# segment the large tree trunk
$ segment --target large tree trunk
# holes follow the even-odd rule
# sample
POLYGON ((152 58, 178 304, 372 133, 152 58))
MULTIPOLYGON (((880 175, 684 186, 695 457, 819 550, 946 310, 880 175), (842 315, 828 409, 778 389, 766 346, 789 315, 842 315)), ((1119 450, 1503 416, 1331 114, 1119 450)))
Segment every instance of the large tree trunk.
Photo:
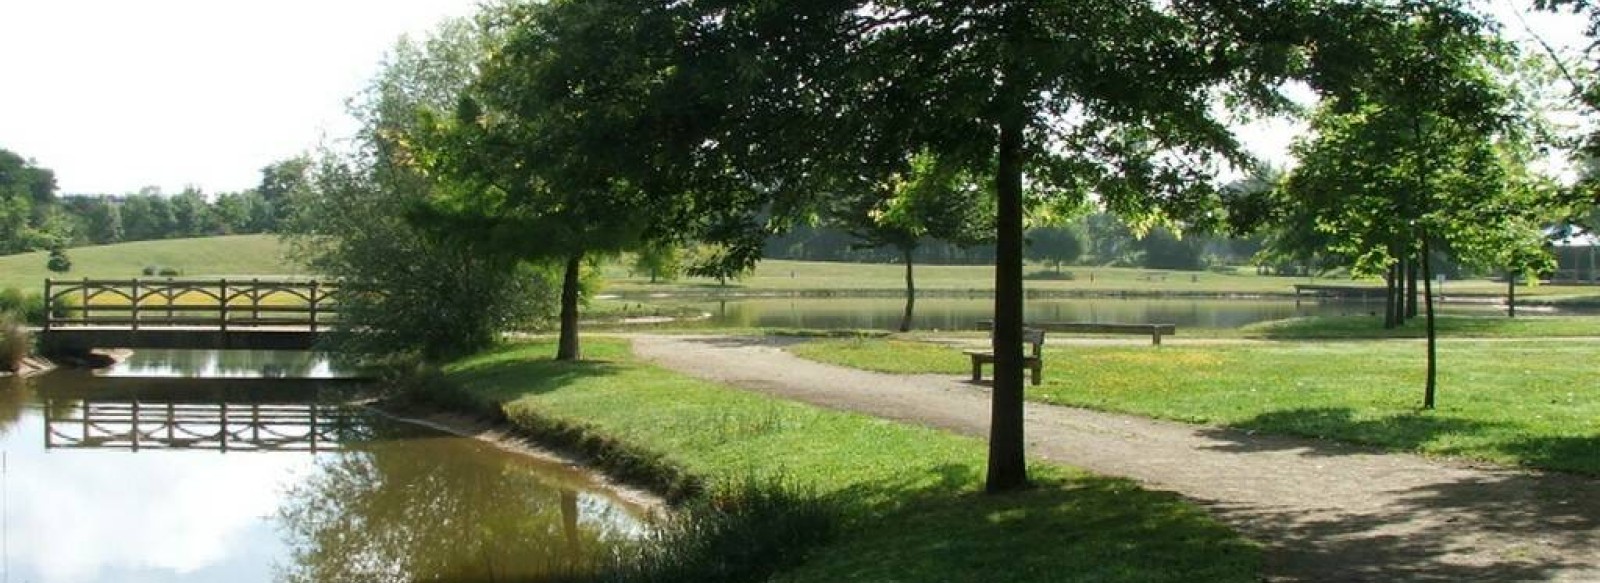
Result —
POLYGON ((1431 248, 1425 239, 1423 245, 1422 264, 1427 343, 1427 362, 1424 403, 1424 409, 1435 409, 1437 354, 1434 302, 1432 291, 1431 248))
POLYGON ((580 288, 581 268, 583 253, 578 252, 568 258, 562 284, 559 339, 556 360, 567 361, 575 361, 581 359, 578 330, 578 315, 580 288))
POLYGON ((905 267, 906 297, 903 317, 899 327, 899 332, 907 332, 911 331, 916 295, 913 271, 913 248, 902 248, 905 267))
MULTIPOLYGON (((997 212, 995 303, 992 341, 995 358, 986 488, 991 493, 1016 490, 1027 486, 1024 433, 1022 326, 1023 322, 1023 221, 1022 184, 1024 119, 1020 103, 1014 102, 1001 117, 996 178, 997 212)), ((1016 89, 1002 87, 1002 95, 1014 94, 1016 89)), ((1002 84, 1016 82, 1008 77, 1002 84)))

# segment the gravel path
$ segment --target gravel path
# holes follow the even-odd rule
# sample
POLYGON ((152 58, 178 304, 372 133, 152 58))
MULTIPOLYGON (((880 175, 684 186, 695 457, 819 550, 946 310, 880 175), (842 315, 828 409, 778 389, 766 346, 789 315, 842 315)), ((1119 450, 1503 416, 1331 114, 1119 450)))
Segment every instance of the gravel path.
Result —
MULTIPOLYGON (((1141 481, 1148 487, 1177 492, 1209 508, 1215 516, 1266 546, 1265 577, 1271 581, 1533 581, 1600 582, 1600 479, 1453 465, 1404 454, 1387 454, 1323 441, 1250 434, 1246 432, 1029 403, 1026 428, 1031 456, 1141 481)), ((781 348, 793 339, 632 335, 635 352, 655 363, 690 375, 780 397, 983 437, 988 432, 988 388, 948 375, 890 375, 821 364, 793 356, 781 348)))

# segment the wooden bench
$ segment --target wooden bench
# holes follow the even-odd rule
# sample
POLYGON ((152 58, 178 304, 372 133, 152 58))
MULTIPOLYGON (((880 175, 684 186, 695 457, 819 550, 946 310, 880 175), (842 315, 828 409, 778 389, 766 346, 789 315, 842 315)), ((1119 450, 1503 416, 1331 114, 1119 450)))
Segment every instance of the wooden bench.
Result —
MULTIPOLYGON (((1023 328, 1023 341, 1031 345, 1031 352, 1023 357, 1023 363, 1031 372, 1031 381, 1033 385, 1041 384, 1042 364, 1042 346, 1044 342, 1044 330, 1035 328, 1023 328)), ((983 364, 994 362, 995 356, 992 350, 968 350, 964 353, 971 357, 972 365, 972 382, 981 382, 983 364)))
POLYGON ((1163 336, 1175 335, 1176 326, 1172 324, 1128 324, 1047 322, 1030 324, 1054 332, 1093 334, 1127 334, 1150 335, 1153 345, 1161 346, 1161 340, 1163 336))

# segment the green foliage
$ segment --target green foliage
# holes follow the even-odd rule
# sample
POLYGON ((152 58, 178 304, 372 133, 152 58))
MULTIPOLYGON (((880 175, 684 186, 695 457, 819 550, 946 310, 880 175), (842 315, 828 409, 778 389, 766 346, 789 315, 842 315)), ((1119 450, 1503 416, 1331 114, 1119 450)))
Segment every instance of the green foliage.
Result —
POLYGON ((304 215, 297 219, 291 239, 314 272, 338 280, 340 287, 340 325, 331 338, 331 349, 354 356, 383 356, 395 353, 416 353, 430 361, 480 350, 497 342, 501 333, 515 327, 534 325, 547 319, 553 301, 550 270, 518 264, 461 243, 426 236, 405 220, 410 205, 420 201, 424 183, 389 183, 373 168, 358 168, 331 157, 319 162, 308 193, 295 202, 304 215))
POLYGON ((650 283, 675 280, 685 269, 685 259, 683 250, 679 246, 663 243, 650 243, 635 252, 632 270, 642 274, 649 274, 650 283))
POLYGON ((0 372, 15 372, 20 370, 22 362, 31 352, 33 348, 31 336, 22 320, 9 311, 0 308, 0 372))
POLYGON ((1033 260, 1052 263, 1055 271, 1060 272, 1061 264, 1075 262, 1083 255, 1086 245, 1081 229, 1074 225, 1039 227, 1027 231, 1027 257, 1033 260))
POLYGON ((0 149, 0 255, 24 252, 47 247, 60 240, 62 232, 48 224, 49 209, 54 200, 56 185, 53 172, 8 150, 0 149))
POLYGON ((342 324, 333 336, 334 348, 353 355, 376 356, 413 352, 430 361, 480 350, 495 343, 510 328, 539 325, 548 320, 553 299, 552 272, 547 266, 527 264, 486 244, 471 233, 430 233, 413 222, 416 209, 457 186, 416 171, 407 140, 417 132, 418 111, 438 111, 450 107, 464 88, 482 39, 472 23, 451 20, 421 45, 403 42, 354 108, 364 124, 356 139, 357 153, 343 156, 326 151, 308 169, 293 161, 267 169, 269 192, 281 189, 294 213, 286 222, 291 242, 313 272, 339 280, 342 324))
POLYGON ((18 318, 21 322, 31 325, 41 325, 45 320, 45 308, 43 295, 39 293, 27 293, 17 288, 5 288, 0 290, 0 313, 6 313, 18 318))
POLYGON ((72 267, 72 263, 63 248, 57 247, 53 247, 49 251, 46 267, 50 272, 61 274, 69 272, 72 267))
POLYGON ((981 180, 958 166, 940 163, 935 155, 926 151, 907 156, 899 168, 888 171, 881 184, 873 185, 852 196, 842 196, 828 201, 832 206, 828 219, 845 229, 868 247, 894 246, 904 254, 913 251, 928 237, 968 246, 992 240, 993 224, 993 194, 981 186, 981 180))
POLYGON ((713 488, 711 494, 697 498, 680 508, 649 539, 619 556, 593 580, 608 583, 737 582, 769 580, 774 574, 787 572, 811 557, 817 548, 836 539, 840 530, 841 512, 833 504, 781 480, 761 481, 745 480, 713 488))
POLYGON ((1140 245, 1143 249, 1144 265, 1150 268, 1194 271, 1204 269, 1203 246, 1199 239, 1179 237, 1179 234, 1166 228, 1158 227, 1148 232, 1140 241, 1140 245))

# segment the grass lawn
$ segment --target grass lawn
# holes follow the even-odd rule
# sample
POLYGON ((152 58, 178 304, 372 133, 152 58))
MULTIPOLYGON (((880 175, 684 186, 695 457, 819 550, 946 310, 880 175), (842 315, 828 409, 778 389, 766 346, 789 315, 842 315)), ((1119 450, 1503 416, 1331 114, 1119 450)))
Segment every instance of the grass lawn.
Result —
MULTIPOLYGON (((1425 320, 1419 317, 1402 327, 1390 330, 1383 329, 1381 317, 1361 316, 1340 317, 1304 317, 1251 324, 1235 330, 1207 330, 1212 335, 1287 340, 1406 338, 1426 338, 1425 320)), ((1600 337, 1600 316, 1525 316, 1516 318, 1459 316, 1449 315, 1435 318, 1439 336, 1445 338, 1542 338, 1565 337, 1600 337)))
POLYGON ((1260 562, 1257 548, 1174 495, 1144 491, 1130 481, 1096 476, 1072 469, 1034 465, 1039 488, 998 498, 980 494, 985 447, 980 441, 927 429, 755 395, 684 377, 636 361, 622 341, 590 338, 584 348, 591 361, 569 364, 551 361, 549 343, 518 344, 446 366, 445 379, 481 404, 500 405, 511 421, 539 419, 579 424, 596 434, 663 455, 666 462, 706 481, 717 482, 777 476, 845 508, 844 533, 794 570, 776 575, 774 580, 788 582, 883 581, 1127 581, 1255 581, 1260 562))
MULTIPOLYGON (((770 260, 761 262, 751 275, 721 287, 714 279, 686 278, 673 282, 650 284, 647 275, 631 274, 626 264, 615 262, 605 267, 606 293, 725 293, 736 292, 865 291, 892 292, 905 289, 903 265, 770 260)), ((1214 295, 1292 294, 1294 284, 1320 284, 1381 286, 1379 282, 1353 282, 1347 279, 1261 276, 1248 269, 1198 272, 1080 266, 1063 267, 1074 275, 1072 280, 1053 279, 1047 267, 1031 263, 1025 271, 1032 276, 1025 283, 1027 289, 1040 292, 1081 293, 1111 293, 1122 291, 1152 293, 1214 295)), ((987 292, 993 289, 994 273, 992 266, 919 265, 914 267, 918 289, 925 292, 987 292)), ((1446 283, 1446 293, 1496 296, 1505 294, 1504 284, 1486 280, 1465 280, 1446 283)), ((1519 287, 1518 297, 1595 295, 1595 289, 1558 286, 1519 287)))
POLYGON ((32 292, 42 292, 46 277, 61 279, 142 277, 143 267, 152 265, 176 268, 186 277, 233 276, 281 276, 303 274, 302 270, 286 259, 287 248, 281 245, 276 235, 265 234, 187 239, 159 240, 74 248, 66 250, 74 266, 70 272, 63 274, 52 273, 45 268, 47 252, 0 256, 0 289, 13 287, 32 292))
MULTIPOLYGON (((1374 445, 1382 448, 1600 475, 1600 342, 1590 340, 1454 340, 1441 343, 1438 409, 1421 411, 1425 345, 1414 341, 1375 340, 1371 341, 1275 342, 1156 347, 1046 346, 1044 385, 1027 389, 1029 400, 1198 423, 1221 425, 1374 445)), ((954 348, 909 340, 815 340, 790 349, 813 360, 893 373, 932 372, 966 374, 970 361, 954 348)))

